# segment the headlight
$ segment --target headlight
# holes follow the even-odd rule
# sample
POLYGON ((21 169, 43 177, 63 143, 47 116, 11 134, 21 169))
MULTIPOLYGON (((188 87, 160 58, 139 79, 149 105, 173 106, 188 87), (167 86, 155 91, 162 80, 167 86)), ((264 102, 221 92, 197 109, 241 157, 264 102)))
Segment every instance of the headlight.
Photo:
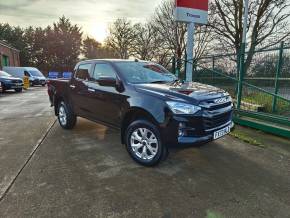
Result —
POLYGON ((202 109, 198 106, 193 105, 179 102, 171 101, 167 101, 169 102, 166 102, 169 107, 172 111, 173 113, 178 114, 194 114, 198 112, 198 111, 202 109))

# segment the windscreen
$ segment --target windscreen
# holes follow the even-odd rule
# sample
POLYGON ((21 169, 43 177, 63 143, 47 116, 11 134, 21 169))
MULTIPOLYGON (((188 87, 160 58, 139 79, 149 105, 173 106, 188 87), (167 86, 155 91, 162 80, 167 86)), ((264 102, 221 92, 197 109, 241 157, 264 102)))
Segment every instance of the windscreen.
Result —
POLYGON ((121 73, 129 83, 137 84, 142 83, 163 83, 161 82, 167 83, 175 81, 177 78, 163 67, 160 65, 152 63, 144 62, 118 62, 120 63, 115 63, 121 73))
POLYGON ((11 77, 11 75, 3 71, 0 71, 0 76, 3 77, 11 77))

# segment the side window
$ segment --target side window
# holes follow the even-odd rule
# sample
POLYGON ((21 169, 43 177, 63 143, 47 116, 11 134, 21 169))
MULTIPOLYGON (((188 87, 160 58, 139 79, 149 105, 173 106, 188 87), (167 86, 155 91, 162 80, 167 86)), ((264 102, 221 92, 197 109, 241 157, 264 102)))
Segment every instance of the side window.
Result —
POLYGON ((108 64, 103 64, 103 63, 101 64, 96 64, 95 66, 94 73, 93 75, 94 79, 98 80, 101 77, 111 77, 116 78, 116 74, 113 68, 113 67, 108 64))
POLYGON ((81 64, 76 71, 75 76, 75 78, 83 80, 89 80, 91 77, 91 68, 92 64, 81 64))
POLYGON ((28 77, 30 77, 30 74, 26 71, 24 71, 24 75, 28 77))

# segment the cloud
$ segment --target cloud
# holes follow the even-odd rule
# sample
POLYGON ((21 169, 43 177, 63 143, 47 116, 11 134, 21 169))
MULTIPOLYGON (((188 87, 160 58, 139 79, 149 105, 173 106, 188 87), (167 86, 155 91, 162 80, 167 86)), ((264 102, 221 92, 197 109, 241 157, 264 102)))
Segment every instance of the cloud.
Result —
POLYGON ((7 16, 15 16, 15 20, 26 18, 31 19, 33 16, 36 19, 44 19, 48 17, 52 17, 56 18, 62 15, 78 19, 85 20, 89 18, 96 17, 99 19, 102 18, 105 20, 111 20, 115 19, 119 17, 125 17, 135 19, 143 19, 149 16, 153 12, 155 4, 162 0, 121 0, 84 0, 80 1, 68 0, 49 0, 51 1, 43 0, 9 0, 11 1, 1 2, 0 5, 0 18, 7 16))
POLYGON ((50 25, 58 20, 58 18, 64 15, 69 18, 73 22, 83 27, 84 31, 89 34, 96 33, 96 31, 91 30, 96 24, 100 25, 104 28, 110 23, 119 18, 127 18, 137 22, 141 22, 144 21, 152 15, 156 6, 163 0, 84 0, 80 1, 70 0, 16 0, 2 1, 0 0, 0 22, 7 22, 13 25, 18 25, 24 27, 31 26, 40 26, 44 27, 50 25))

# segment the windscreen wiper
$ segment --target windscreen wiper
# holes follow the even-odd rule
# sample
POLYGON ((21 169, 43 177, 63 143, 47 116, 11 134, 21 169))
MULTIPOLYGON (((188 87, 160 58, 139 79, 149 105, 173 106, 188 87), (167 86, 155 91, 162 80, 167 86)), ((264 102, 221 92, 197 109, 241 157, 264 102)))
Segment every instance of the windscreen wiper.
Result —
POLYGON ((158 81, 153 81, 149 83, 156 84, 161 84, 168 83, 168 81, 164 81, 163 79, 163 81, 162 80, 158 81))
POLYGON ((176 80, 173 80, 171 84, 173 85, 181 83, 184 83, 180 80, 178 79, 174 79, 176 80))

